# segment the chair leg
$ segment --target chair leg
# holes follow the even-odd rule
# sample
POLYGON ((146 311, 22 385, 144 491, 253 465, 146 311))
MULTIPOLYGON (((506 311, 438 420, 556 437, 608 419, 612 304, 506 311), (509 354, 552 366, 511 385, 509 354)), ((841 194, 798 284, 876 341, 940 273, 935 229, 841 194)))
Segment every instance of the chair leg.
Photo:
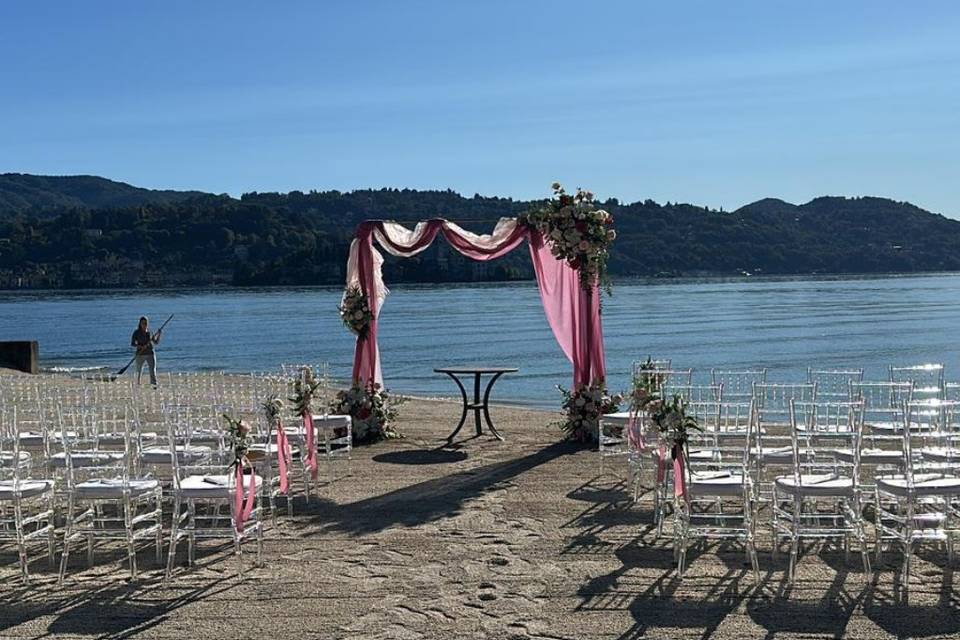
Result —
POLYGON ((19 502, 19 499, 15 499, 14 508, 14 517, 18 550, 18 554, 22 580, 24 584, 29 584, 30 579, 29 574, 28 558, 25 539, 22 522, 23 520, 22 508, 19 502))
POLYGON ((132 520, 133 516, 132 511, 134 507, 128 498, 124 504, 124 521, 126 532, 128 552, 128 562, 132 580, 137 578, 137 565, 136 550, 132 520))
POLYGON ((167 564, 164 577, 164 585, 168 584, 171 577, 176 554, 176 550, 179 534, 180 510, 181 506, 179 497, 175 497, 172 516, 169 546, 167 564))

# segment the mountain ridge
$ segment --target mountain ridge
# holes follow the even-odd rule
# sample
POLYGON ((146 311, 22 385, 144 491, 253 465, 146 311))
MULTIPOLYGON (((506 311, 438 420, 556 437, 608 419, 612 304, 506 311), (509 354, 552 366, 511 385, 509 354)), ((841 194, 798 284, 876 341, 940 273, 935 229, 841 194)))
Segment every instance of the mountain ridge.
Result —
MULTIPOLYGON (((57 179, 45 178, 39 199, 0 215, 0 288, 160 287, 164 286, 337 284, 343 280, 346 254, 357 224, 372 217, 408 222, 443 216, 481 234, 500 217, 515 216, 543 202, 480 196, 465 197, 451 190, 371 189, 336 191, 249 192, 239 198, 205 193, 144 190, 121 183, 96 183, 97 189, 70 193, 81 201, 125 203, 118 206, 57 205, 45 209, 41 205, 56 194, 57 179)), ((610 271, 615 276, 788 275, 960 271, 960 221, 888 198, 823 196, 799 205, 768 197, 728 212, 687 204, 662 204, 649 200, 624 204, 611 197, 600 204, 614 215, 618 237, 611 250, 610 271)), ((441 242, 409 260, 386 259, 386 276, 393 282, 442 282, 528 279, 533 276, 528 256, 518 251, 488 264, 468 261, 441 242)))

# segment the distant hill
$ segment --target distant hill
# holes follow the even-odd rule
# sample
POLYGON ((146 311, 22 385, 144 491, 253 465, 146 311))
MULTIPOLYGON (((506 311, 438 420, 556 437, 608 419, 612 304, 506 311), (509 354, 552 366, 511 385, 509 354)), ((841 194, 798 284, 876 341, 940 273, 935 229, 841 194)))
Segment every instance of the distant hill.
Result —
MULTIPOLYGON (((403 189, 245 194, 239 199, 196 192, 151 191, 99 178, 50 178, 10 174, 0 177, 0 195, 32 193, 30 205, 0 205, 0 267, 0 287, 149 287, 191 285, 293 285, 342 283, 348 244, 358 223, 369 218, 387 218, 405 222, 443 216, 477 232, 489 231, 498 217, 515 215, 541 203, 494 197, 465 197, 452 191, 422 191, 403 189)), ((768 197, 729 213, 687 204, 660 204, 651 200, 626 204, 610 198, 602 205, 614 215, 618 237, 611 254, 610 270, 616 276, 770 275, 960 271, 960 222, 906 203, 882 198, 820 197, 800 206, 768 197)), ((531 279, 530 257, 522 250, 486 264, 468 261, 440 241, 425 252, 405 261, 386 257, 386 276, 390 282, 435 282, 531 279)))
POLYGON ((0 174, 0 216, 21 213, 49 214, 72 208, 111 208, 149 204, 167 204, 180 202, 204 194, 194 191, 150 190, 95 176, 46 176, 12 173, 0 174))

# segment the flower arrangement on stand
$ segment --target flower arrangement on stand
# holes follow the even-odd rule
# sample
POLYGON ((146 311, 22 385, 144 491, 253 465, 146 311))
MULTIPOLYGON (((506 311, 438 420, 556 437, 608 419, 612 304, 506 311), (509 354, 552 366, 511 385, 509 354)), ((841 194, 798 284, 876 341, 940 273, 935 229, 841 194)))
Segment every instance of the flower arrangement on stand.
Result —
POLYGON ((566 413, 566 418, 559 424, 567 439, 583 442, 595 441, 599 436, 599 422, 602 415, 617 411, 624 398, 620 394, 609 395, 605 385, 601 383, 596 383, 592 385, 582 385, 571 391, 557 385, 563 397, 563 408, 566 413))
POLYGON ((355 382, 349 389, 339 391, 329 405, 330 412, 345 415, 350 415, 352 419, 353 437, 356 444, 374 442, 387 438, 395 438, 402 437, 393 424, 398 416, 397 407, 405 400, 400 396, 394 396, 376 382, 366 386, 355 382))
POLYGON ((557 258, 565 261, 573 268, 578 270, 582 287, 590 291, 595 284, 601 284, 610 294, 611 285, 607 271, 609 248, 616 237, 616 231, 612 228, 614 216, 596 206, 593 193, 578 188, 574 195, 567 194, 561 184, 556 182, 552 186, 555 195, 544 207, 532 210, 521 216, 521 222, 538 230, 549 244, 552 254, 557 258))
POLYGON ((357 335, 361 340, 366 338, 373 316, 367 297, 358 286, 353 286, 346 289, 339 307, 340 316, 345 326, 357 335))

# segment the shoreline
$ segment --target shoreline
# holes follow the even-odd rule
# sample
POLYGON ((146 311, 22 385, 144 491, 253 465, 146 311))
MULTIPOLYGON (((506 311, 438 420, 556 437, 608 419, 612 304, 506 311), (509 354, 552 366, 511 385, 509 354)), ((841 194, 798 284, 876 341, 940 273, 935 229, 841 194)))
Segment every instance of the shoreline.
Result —
MULTIPOLYGON (((816 281, 865 280, 918 277, 960 276, 960 270, 954 271, 931 270, 927 271, 851 272, 804 273, 782 274, 710 272, 670 275, 635 275, 613 276, 614 286, 634 284, 752 282, 775 282, 805 280, 816 281)), ((152 292, 206 292, 215 293, 270 290, 283 291, 311 290, 324 291, 343 291, 343 286, 339 284, 314 284, 294 285, 284 284, 244 285, 210 284, 206 285, 184 285, 144 287, 16 288, 0 288, 0 294, 34 293, 91 294, 146 294, 152 292)), ((533 278, 497 280, 419 282, 415 281, 394 281, 390 283, 391 290, 411 290, 440 287, 467 287, 478 288, 501 287, 505 285, 536 285, 533 278)))

